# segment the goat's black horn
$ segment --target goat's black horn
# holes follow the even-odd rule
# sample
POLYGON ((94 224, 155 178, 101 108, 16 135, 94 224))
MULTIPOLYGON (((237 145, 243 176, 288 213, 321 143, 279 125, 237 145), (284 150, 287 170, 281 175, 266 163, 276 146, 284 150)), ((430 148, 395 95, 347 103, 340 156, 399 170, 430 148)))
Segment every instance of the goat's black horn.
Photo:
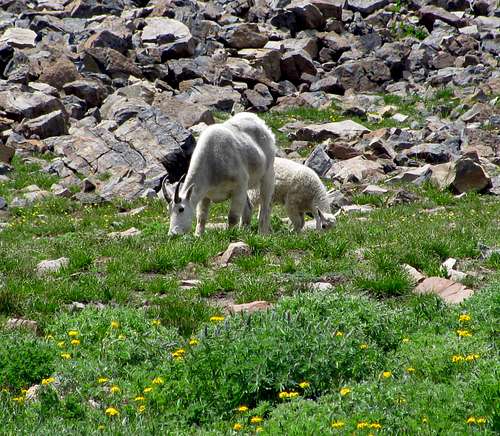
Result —
POLYGON ((185 177, 185 173, 180 179, 177 184, 175 189, 174 198, 174 203, 178 203, 180 202, 179 193, 180 186, 183 181, 185 177))

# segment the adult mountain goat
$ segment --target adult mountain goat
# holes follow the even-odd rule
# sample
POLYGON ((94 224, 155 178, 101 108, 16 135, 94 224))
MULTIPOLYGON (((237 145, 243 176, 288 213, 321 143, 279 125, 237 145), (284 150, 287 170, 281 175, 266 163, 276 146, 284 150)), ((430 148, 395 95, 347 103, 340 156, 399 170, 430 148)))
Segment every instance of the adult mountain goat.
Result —
POLYGON ((162 188, 165 198, 169 202, 170 218, 169 234, 174 235, 183 234, 190 231, 195 209, 197 219, 196 234, 200 235, 204 232, 209 210, 210 202, 220 202, 230 198, 231 204, 228 219, 229 227, 236 225, 240 220, 247 201, 247 189, 258 188, 260 208, 259 219, 259 232, 268 233, 270 228, 271 200, 274 188, 274 175, 275 139, 271 131, 259 117, 250 113, 239 113, 223 123, 210 126, 204 130, 197 141, 184 182, 180 181, 175 185, 175 189, 169 189, 164 182, 162 188))
MULTIPOLYGON (((330 199, 327 191, 319 177, 312 169, 288 159, 280 158, 276 157, 274 161, 275 181, 275 188, 272 203, 283 204, 296 232, 300 232, 304 226, 304 217, 305 213, 311 213, 316 220, 316 230, 324 230, 333 226, 335 222, 336 216, 331 214, 330 199)), ((249 201, 244 211, 243 220, 244 224, 249 223, 251 218, 251 210, 259 201, 259 193, 256 189, 248 192, 249 201)))

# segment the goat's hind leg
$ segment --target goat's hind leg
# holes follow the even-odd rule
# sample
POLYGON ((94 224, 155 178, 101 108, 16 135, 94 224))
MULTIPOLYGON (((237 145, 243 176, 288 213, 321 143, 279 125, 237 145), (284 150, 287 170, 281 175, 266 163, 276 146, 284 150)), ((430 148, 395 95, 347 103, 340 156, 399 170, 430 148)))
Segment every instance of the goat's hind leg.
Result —
POLYGON ((204 233, 208 215, 210 203, 210 199, 204 198, 198 203, 197 208, 197 223, 195 233, 196 236, 200 236, 204 233))
POLYGON ((242 187, 244 188, 234 192, 231 198, 231 204, 229 213, 228 218, 228 227, 232 227, 240 223, 240 220, 244 212, 247 201, 247 194, 246 187, 242 187))

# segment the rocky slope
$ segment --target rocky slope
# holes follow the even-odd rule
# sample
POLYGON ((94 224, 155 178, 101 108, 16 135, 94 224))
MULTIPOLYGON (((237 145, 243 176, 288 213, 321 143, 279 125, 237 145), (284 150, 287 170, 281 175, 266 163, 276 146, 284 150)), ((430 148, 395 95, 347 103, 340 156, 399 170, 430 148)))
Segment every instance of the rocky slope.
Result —
MULTIPOLYGON (((35 161, 34 153, 52 152, 56 156, 43 170, 58 175, 62 181, 51 188, 54 195, 72 195, 83 202, 95 202, 118 197, 127 199, 156 196, 163 176, 174 182, 185 172, 195 143, 195 135, 204 125, 214 123, 214 113, 247 110, 280 114, 298 106, 314 111, 334 108, 341 118, 307 123, 300 119, 286 124, 282 129, 292 143, 286 150, 292 158, 301 158, 297 151, 306 146, 314 148, 306 163, 339 186, 356 182, 403 181, 419 183, 430 179, 442 187, 450 186, 459 193, 471 190, 500 194, 499 164, 500 160, 500 9, 494 0, 414 0, 392 3, 388 0, 221 0, 206 2, 190 0, 31 0, 1 0, 0 5, 0 177, 7 180, 13 154, 35 161)), ((18 206, 49 194, 34 187, 10 204, 18 206)))

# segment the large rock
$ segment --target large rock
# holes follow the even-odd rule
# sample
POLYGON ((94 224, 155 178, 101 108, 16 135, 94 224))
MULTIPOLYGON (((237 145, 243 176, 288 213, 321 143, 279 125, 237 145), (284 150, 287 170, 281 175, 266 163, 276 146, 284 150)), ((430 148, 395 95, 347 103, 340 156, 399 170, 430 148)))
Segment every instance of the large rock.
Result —
POLYGON ((102 72, 114 78, 127 78, 131 75, 138 77, 142 77, 143 75, 142 70, 129 58, 114 49, 96 47, 98 48, 90 48, 85 50, 85 56, 84 60, 89 66, 89 70, 95 70, 95 72, 102 72))
POLYGON ((391 79, 391 72, 384 62, 373 58, 368 58, 361 60, 356 60, 348 61, 335 68, 334 73, 337 76, 340 83, 345 90, 352 89, 353 91, 362 92, 368 91, 373 92, 380 91, 383 84, 391 79))
POLYGON ((18 120, 25 118, 32 118, 58 110, 64 110, 64 106, 62 104, 57 98, 38 92, 28 93, 30 92, 10 91, 0 92, 0 109, 4 111, 11 118, 18 120))
POLYGON ((419 159, 431 164, 436 164, 448 162, 458 156, 459 150, 457 145, 453 143, 444 141, 443 143, 424 143, 416 145, 408 149, 403 151, 401 155, 405 158, 412 159, 419 159))
POLYGON ((322 146, 318 145, 308 157, 304 164, 315 171, 320 177, 325 175, 332 166, 332 161, 328 155, 325 152, 322 146))
POLYGON ((456 192, 460 193, 473 191, 480 192, 485 190, 491 186, 491 179, 480 164, 470 158, 466 157, 460 159, 455 163, 450 181, 450 185, 456 192))
POLYGON ((67 120, 67 116, 65 112, 59 110, 25 121, 20 128, 26 137, 29 137, 35 135, 42 139, 54 136, 64 135, 68 133, 67 120))
POLYGON ((297 26, 297 30, 308 29, 315 29, 320 30, 324 27, 326 20, 319 8, 310 1, 306 0, 294 0, 291 4, 287 6, 287 10, 292 12, 295 16, 295 21, 297 26))
POLYGON ((384 7, 390 3, 390 0, 347 0, 346 5, 347 8, 356 12, 360 12, 364 17, 384 7))
POLYGON ((327 123, 323 124, 312 124, 299 126, 295 134, 296 139, 310 141, 322 141, 332 137, 332 139, 339 138, 352 138, 361 136, 364 133, 370 132, 370 130, 362 125, 351 120, 346 120, 344 121, 327 123))
POLYGON ((473 291, 467 288, 463 285, 447 279, 439 277, 430 277, 425 279, 414 289, 414 293, 419 294, 435 294, 448 303, 457 304, 462 302, 466 299, 473 295, 473 291))
POLYGON ((153 106, 158 108, 170 118, 175 120, 181 124, 186 129, 200 123, 204 123, 208 125, 216 123, 211 112, 207 107, 199 104, 193 104, 186 101, 182 101, 174 97, 157 94, 152 104, 153 106))
POLYGON ((249 48, 261 48, 265 46, 268 41, 267 35, 260 31, 258 25, 251 23, 241 23, 227 26, 223 30, 222 37, 223 39, 229 47, 238 49, 249 48))
POLYGON ((278 51, 283 50, 286 52, 291 52, 301 50, 307 52, 312 59, 316 58, 318 54, 318 43, 317 38, 313 37, 306 37, 302 38, 290 38, 282 40, 276 41, 270 41, 265 45, 264 49, 270 49, 278 51))
POLYGON ((121 35, 109 30, 105 29, 97 32, 88 38, 83 45, 84 49, 103 48, 110 48, 115 50, 124 54, 129 47, 130 41, 125 38, 121 35))
POLYGON ((433 6, 425 6, 419 9, 420 23, 424 25, 430 32, 433 30, 434 24, 436 20, 443 22, 455 27, 463 27, 467 25, 467 21, 464 19, 439 7, 433 6))
POLYGON ((85 101, 88 107, 100 106, 106 97, 107 95, 107 91, 103 84, 97 81, 91 80, 80 80, 71 82, 64 85, 63 89, 67 95, 74 95, 85 101))
POLYGON ((15 148, 8 144, 5 144, 0 141, 0 162, 9 163, 11 162, 13 157, 15 153, 15 148))
POLYGON ((0 44, 4 43, 12 47, 21 49, 28 48, 33 48, 36 46, 36 42, 37 34, 33 31, 29 29, 19 28, 8 28, 3 34, 0 38, 0 44))
POLYGON ((371 161, 362 156, 358 156, 347 160, 334 163, 328 172, 326 176, 344 183, 349 182, 359 182, 363 181, 372 182, 378 182, 384 178, 383 164, 375 161, 371 161))
POLYGON ((302 50, 286 52, 282 57, 281 62, 281 69, 283 78, 287 79, 294 83, 300 83, 302 80, 302 74, 306 73, 314 77, 317 73, 316 67, 308 53, 302 50))
POLYGON ((42 261, 37 264, 36 269, 38 275, 43 275, 49 273, 57 272, 69 265, 69 259, 65 257, 63 257, 53 260, 46 260, 42 261))
POLYGON ((39 79, 40 82, 46 83, 58 89, 62 89, 63 85, 69 82, 81 79, 81 77, 74 63, 65 56, 62 56, 52 62, 48 62, 44 64, 39 79))
POLYGON ((279 81, 281 78, 281 58, 280 54, 277 50, 262 48, 264 49, 245 49, 239 50, 238 55, 249 62, 250 67, 256 70, 262 70, 267 78, 273 81, 279 81))
POLYGON ((211 108, 223 111, 230 111, 235 103, 240 103, 241 95, 231 87, 219 87, 207 84, 205 85, 194 86, 187 91, 178 95, 177 98, 183 101, 195 104, 199 104, 211 108))
POLYGON ((146 25, 143 30, 141 36, 142 43, 151 43, 160 45, 173 42, 180 39, 191 38, 191 34, 188 27, 186 25, 179 21, 165 17, 152 17, 150 18, 146 18, 146 25))
POLYGON ((49 138, 45 141, 57 155, 62 156, 65 167, 56 166, 55 171, 62 174, 67 167, 74 172, 85 176, 111 174, 115 177, 97 187, 97 191, 105 199, 120 196, 129 200, 137 198, 146 190, 150 188, 158 189, 161 178, 166 174, 169 181, 178 180, 187 170, 189 159, 195 145, 193 135, 177 123, 166 116, 158 109, 147 106, 137 108, 136 100, 130 102, 129 116, 121 119, 122 123, 112 132, 102 127, 74 128, 71 135, 49 138))

